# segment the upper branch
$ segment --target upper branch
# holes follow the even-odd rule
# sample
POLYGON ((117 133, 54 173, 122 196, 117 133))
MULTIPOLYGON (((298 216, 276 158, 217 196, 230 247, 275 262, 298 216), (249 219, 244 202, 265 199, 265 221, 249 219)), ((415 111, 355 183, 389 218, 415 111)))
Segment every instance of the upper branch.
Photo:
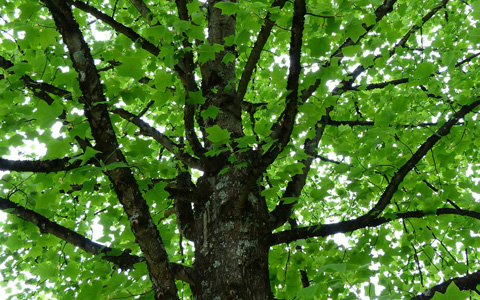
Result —
POLYGON ((189 166, 200 170, 204 170, 204 166, 201 161, 191 156, 187 153, 183 151, 180 147, 166 136, 141 119, 141 118, 121 108, 117 108, 112 111, 116 114, 138 126, 142 134, 149 136, 153 138, 163 146, 184 163, 189 166))
MULTIPOLYGON (((257 37, 253 48, 249 56, 239 82, 237 91, 236 100, 237 105, 242 102, 246 93, 249 82, 250 82, 253 71, 260 57, 262 51, 270 35, 272 29, 275 23, 276 22, 270 19, 272 13, 268 12, 265 18, 265 23, 262 27, 257 37)), ((275 0, 272 5, 272 7, 277 7, 282 8, 286 2, 286 0, 275 0)))
MULTIPOLYGON (((58 96, 67 98, 71 99, 71 92, 56 87, 50 84, 42 82, 38 82, 34 80, 28 75, 23 75, 21 78, 25 85, 34 95, 40 99, 44 100, 47 104, 51 105, 54 100, 49 94, 53 94, 58 96)), ((0 56, 0 68, 7 70, 8 69, 14 66, 14 63, 4 57, 0 56)), ((11 70, 10 73, 14 73, 11 70)))
POLYGON ((287 87, 286 106, 278 121, 272 126, 273 130, 270 136, 271 140, 277 140, 261 158, 257 165, 256 173, 261 174, 267 166, 271 164, 275 160, 278 155, 289 142, 294 125, 296 116, 298 111, 298 98, 299 81, 301 70, 301 50, 303 41, 304 19, 305 21, 306 7, 305 0, 295 0, 294 5, 294 11, 291 31, 292 31, 289 51, 290 63, 289 73, 287 81, 287 87))
MULTIPOLYGON (((402 38, 400 41, 395 44, 389 52, 389 56, 391 57, 397 52, 395 52, 398 47, 404 47, 412 34, 418 30, 436 14, 441 8, 445 6, 448 0, 442 0, 442 4, 436 6, 429 11, 426 15, 422 17, 422 23, 420 26, 415 24, 410 29, 402 38)), ((338 86, 333 90, 332 94, 340 94, 347 90, 351 90, 354 88, 352 86, 356 79, 366 70, 374 66, 374 64, 367 66, 360 65, 348 75, 346 79, 340 82, 338 86)), ((390 82, 390 84, 399 84, 408 82, 408 79, 405 78, 390 82)), ((386 87, 379 84, 379 86, 371 85, 369 89, 386 87)), ((382 55, 377 55, 373 60, 374 63, 378 58, 382 57, 382 55)))
MULTIPOLYGON (((328 115, 324 115, 320 123, 315 126, 315 136, 311 139, 306 139, 304 145, 305 153, 309 156, 300 162, 304 164, 302 173, 294 175, 292 179, 288 184, 282 198, 293 197, 299 197, 306 183, 306 180, 313 161, 316 156, 316 150, 324 133, 327 123, 328 115)), ((286 222, 292 213, 292 210, 297 201, 289 203, 284 203, 282 200, 270 214, 271 218, 271 228, 273 229, 277 228, 286 222)))
POLYGON ((121 33, 129 38, 134 42, 140 44, 142 48, 156 56, 160 53, 160 49, 153 44, 142 37, 132 29, 118 22, 114 19, 106 14, 91 6, 81 1, 75 1, 69 0, 68 3, 70 3, 81 10, 91 14, 100 20, 111 26, 117 32, 121 33))
POLYGON ((383 211, 390 201, 396 191, 397 191, 398 187, 405 177, 426 154, 442 137, 447 135, 455 124, 468 113, 472 112, 480 104, 480 100, 477 100, 470 104, 462 106, 455 114, 434 133, 425 141, 413 155, 394 175, 377 203, 365 216, 367 218, 376 216, 383 211))
MULTIPOLYGON (((366 32, 362 35, 361 35, 357 41, 353 41, 352 39, 348 38, 330 57, 330 58, 343 56, 342 49, 348 46, 354 45, 360 42, 376 24, 386 16, 390 12, 393 10, 393 7, 397 0, 386 0, 375 10, 376 19, 376 23, 367 27, 364 23, 363 26, 366 32)), ((322 82, 322 78, 317 78, 315 82, 306 89, 302 91, 301 101, 304 102, 315 92, 322 82)), ((363 69, 358 73, 359 67, 348 76, 353 78, 352 74, 356 74, 357 78, 363 70, 363 69)), ((330 66, 331 60, 327 61, 321 68, 326 68, 330 66)), ((346 86, 344 81, 339 84, 346 86)))
MULTIPOLYGON (((142 37, 132 29, 118 22, 111 17, 91 6, 81 1, 70 1, 74 6, 82 10, 91 14, 109 25, 115 30, 123 34, 129 38, 134 42, 140 44, 142 48, 146 50, 155 56, 158 56, 160 49, 142 37)), ((194 79, 193 72, 193 55, 186 53, 187 58, 181 59, 177 65, 175 65, 175 70, 187 91, 197 91, 198 87, 194 79)), ((193 128, 194 124, 193 118, 194 114, 193 106, 186 104, 186 110, 184 116, 185 120, 186 136, 196 155, 201 157, 205 151, 198 139, 193 128)), ((146 11, 143 8, 141 13, 146 11)))
MULTIPOLYGON (((188 38, 184 33, 184 37, 182 43, 184 49, 190 49, 185 51, 183 55, 179 60, 178 64, 175 66, 175 70, 179 75, 186 90, 186 99, 184 107, 184 115, 185 133, 187 140, 192 148, 192 149, 197 156, 203 159, 204 158, 203 154, 206 152, 199 140, 195 130, 195 123, 194 119, 195 113, 195 106, 188 101, 190 97, 189 92, 194 92, 199 90, 198 86, 195 80, 195 76, 194 69, 195 71, 194 56, 192 50, 192 45, 189 41, 188 38)), ((190 18, 188 14, 187 4, 187 0, 175 0, 179 18, 184 21, 190 21, 190 18)))

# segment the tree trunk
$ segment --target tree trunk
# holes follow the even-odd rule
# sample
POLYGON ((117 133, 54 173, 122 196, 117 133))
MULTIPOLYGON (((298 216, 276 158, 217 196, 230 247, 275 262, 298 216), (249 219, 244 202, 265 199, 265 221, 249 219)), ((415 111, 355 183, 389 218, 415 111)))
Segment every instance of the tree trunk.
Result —
POLYGON ((200 189, 210 191, 205 195, 211 195, 203 205, 196 207, 195 250, 195 268, 198 280, 193 291, 196 299, 223 299, 272 299, 268 268, 268 247, 265 242, 265 238, 268 231, 268 212, 264 198, 260 196, 260 189, 249 187, 247 178, 241 169, 230 171, 223 175, 213 177, 203 176, 197 184, 200 189))

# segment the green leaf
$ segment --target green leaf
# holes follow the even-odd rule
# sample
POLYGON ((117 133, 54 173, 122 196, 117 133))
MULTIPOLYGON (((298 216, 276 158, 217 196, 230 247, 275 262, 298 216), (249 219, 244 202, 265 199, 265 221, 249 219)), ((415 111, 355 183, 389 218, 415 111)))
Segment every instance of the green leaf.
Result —
POLYGON ((197 104, 204 104, 206 99, 202 94, 202 92, 201 91, 197 91, 195 92, 190 92, 189 94, 189 98, 187 99, 187 103, 192 105, 197 104))
POLYGON ((266 120, 265 119, 261 119, 255 123, 255 133, 256 133, 261 136, 265 137, 269 135, 272 132, 271 127, 272 124, 266 120))
POLYGON ((472 10, 473 8, 472 16, 474 19, 479 20, 480 20, 480 1, 478 0, 477 1, 473 1, 471 4, 472 10))
POLYGON ((158 91, 161 92, 165 91, 166 88, 171 86, 173 83, 172 73, 163 69, 161 70, 157 70, 155 74, 155 86, 158 91))
POLYGON ((198 51, 199 56, 198 60, 200 63, 204 63, 210 60, 214 60, 215 58, 215 54, 220 51, 224 49, 223 45, 215 44, 211 45, 207 44, 203 44, 199 46, 198 51))
POLYGON ((9 39, 6 38, 1 40, 1 44, 4 49, 10 51, 15 50, 17 48, 17 44, 13 41, 9 39))
POLYGON ((235 56, 235 55, 229 52, 227 52, 224 57, 223 56, 222 62, 226 64, 232 62, 234 62, 236 57, 235 56))
POLYGON ((49 105, 44 101, 39 101, 36 107, 36 111, 34 112, 34 116, 42 126, 51 126, 54 122, 58 120, 58 117, 62 114, 63 110, 63 108, 59 101, 55 101, 50 105, 49 105))
POLYGON ((205 119, 210 118, 214 120, 218 114, 221 110, 217 107, 212 105, 213 106, 210 106, 205 110, 201 112, 202 117, 205 119))
POLYGON ((350 46, 342 48, 342 53, 347 57, 352 57, 360 53, 361 53, 361 46, 359 45, 353 45, 355 46, 350 46))
POLYGON ((28 2, 19 6, 20 12, 21 12, 20 17, 21 20, 27 20, 32 17, 32 15, 38 12, 42 7, 39 3, 32 2, 28 2))
POLYGON ((383 110, 378 114, 376 115, 375 120, 375 125, 381 127, 388 127, 392 122, 395 118, 395 114, 391 108, 390 106, 385 106, 383 110))
POLYGON ((225 144, 229 142, 230 137, 230 133, 225 129, 220 128, 217 124, 213 126, 205 129, 208 134, 207 139, 216 144, 225 144))
POLYGON ((108 170, 112 170, 118 168, 122 168, 126 167, 128 168, 129 166, 123 162, 113 162, 115 163, 111 163, 107 165, 106 165, 105 169, 108 170))
POLYGON ((424 63, 419 64, 413 74, 414 78, 421 80, 425 80, 426 79, 432 75, 434 71, 434 65, 428 62, 424 62, 424 63))
POLYGON ((188 36, 191 38, 199 40, 205 40, 205 33, 203 27, 197 26, 191 26, 187 32, 187 36, 188 36))
POLYGON ((431 299, 434 300, 453 300, 451 299, 460 300, 469 299, 471 295, 467 292, 460 291, 460 290, 454 282, 451 282, 448 287, 445 293, 444 294, 437 292, 434 295, 431 299))
MULTIPOLYGON (((9 71, 11 71, 15 73, 15 75, 19 75, 22 76, 31 72, 33 69, 32 65, 30 63, 22 62, 18 62, 20 63, 16 63, 13 67, 9 68, 9 71)), ((9 44, 10 43, 6 43, 7 47, 9 44)), ((14 42, 15 46, 16 48, 16 44, 14 42)), ((10 46, 14 46, 12 45, 10 44, 10 46)))
POLYGON ((290 204, 295 202, 298 201, 298 197, 286 197, 279 199, 281 200, 283 204, 290 204))
POLYGON ((227 15, 232 15, 238 12, 240 8, 238 4, 237 3, 229 2, 218 2, 213 6, 222 10, 222 14, 227 15))
POLYGON ((133 57, 125 56, 127 57, 123 57, 121 61, 122 63, 120 66, 116 67, 116 69, 119 75, 126 77, 135 78, 133 79, 138 80, 141 78, 145 76, 145 72, 142 68, 141 58, 137 57, 133 57))
POLYGON ((315 37, 310 39, 306 47, 310 50, 310 55, 314 57, 317 57, 324 56, 330 48, 330 41, 328 38, 324 37, 315 37))
POLYGON ((218 174, 218 175, 222 175, 228 172, 230 168, 228 167, 226 167, 222 169, 218 174))
POLYGON ((62 158, 65 156, 67 156, 71 147, 69 143, 62 139, 55 139, 47 142, 46 146, 47 148, 47 157, 62 158))
POLYGON ((366 33, 366 31, 362 25, 360 20, 355 19, 355 20, 350 23, 347 28, 346 33, 347 37, 351 38, 354 42, 357 42, 360 37, 361 36, 366 33))
POLYGON ((83 155, 82 155, 77 159, 81 159, 82 161, 81 165, 84 165, 87 161, 93 157, 98 153, 102 153, 101 152, 92 148, 87 146, 85 151, 83 155))
POLYGON ((297 297, 294 299, 305 299, 303 300, 315 299, 316 293, 317 295, 317 290, 318 286, 315 284, 310 286, 309 286, 300 290, 297 294, 297 297))

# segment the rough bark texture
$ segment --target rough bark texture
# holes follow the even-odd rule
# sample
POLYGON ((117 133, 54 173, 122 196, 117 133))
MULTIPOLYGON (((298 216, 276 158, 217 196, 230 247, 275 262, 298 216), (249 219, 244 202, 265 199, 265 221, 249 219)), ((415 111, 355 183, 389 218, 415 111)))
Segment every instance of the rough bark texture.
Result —
POLYGON ((268 246, 266 242, 268 213, 267 208, 259 190, 248 186, 247 173, 235 171, 220 176, 204 177, 198 185, 200 189, 211 196, 205 203, 196 209, 195 216, 197 221, 195 231, 195 248, 196 257, 194 266, 198 280, 195 286, 194 293, 197 299, 268 299, 272 298, 269 281, 268 264, 268 246), (243 209, 237 209, 236 204, 245 194, 248 198, 243 209))
MULTIPOLYGON (((202 93, 207 99, 204 107, 214 106, 219 107, 221 111, 215 120, 209 119, 205 120, 205 127, 209 127, 216 124, 222 128, 229 130, 234 138, 239 137, 243 135, 241 119, 241 106, 234 101, 236 96, 235 81, 235 61, 226 63, 222 62, 227 53, 235 54, 235 45, 224 46, 224 50, 217 53, 214 60, 207 61, 201 68, 203 81, 202 82, 202 93)), ((235 15, 223 15, 221 9, 214 7, 220 1, 216 0, 208 1, 208 18, 209 22, 208 29, 208 43, 212 45, 216 44, 221 45, 225 45, 225 37, 234 36, 236 23, 235 15)))

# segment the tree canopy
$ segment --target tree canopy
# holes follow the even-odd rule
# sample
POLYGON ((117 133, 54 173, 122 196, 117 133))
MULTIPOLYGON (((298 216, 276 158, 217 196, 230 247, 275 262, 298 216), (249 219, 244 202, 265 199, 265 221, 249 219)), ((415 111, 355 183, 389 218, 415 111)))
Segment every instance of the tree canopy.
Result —
POLYGON ((306 0, 195 1, 89 0, 0 1, 0 209, 8 215, 0 225, 0 271, 3 286, 15 281, 11 299, 429 299, 464 299, 478 295, 480 280, 480 200, 479 112, 480 1, 306 0))

